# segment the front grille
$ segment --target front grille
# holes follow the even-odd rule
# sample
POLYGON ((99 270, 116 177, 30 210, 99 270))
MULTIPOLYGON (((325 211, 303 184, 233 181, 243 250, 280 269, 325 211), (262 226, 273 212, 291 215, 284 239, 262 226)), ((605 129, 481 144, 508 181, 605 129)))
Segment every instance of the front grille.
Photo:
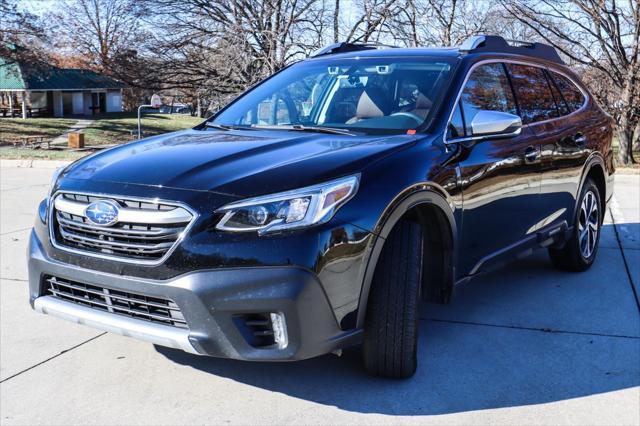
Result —
POLYGON ((180 328, 187 329, 187 324, 178 306, 171 300, 101 287, 51 276, 45 276, 44 281, 47 294, 63 300, 96 309, 130 317, 180 328))
POLYGON ((192 214, 183 207, 162 203, 85 195, 64 193, 57 196, 53 203, 53 215, 52 237, 58 245, 96 255, 103 255, 131 260, 155 262, 163 258, 175 245, 193 218, 192 214), (111 226, 96 225, 87 218, 85 211, 93 202, 107 200, 118 206, 120 219, 111 226))

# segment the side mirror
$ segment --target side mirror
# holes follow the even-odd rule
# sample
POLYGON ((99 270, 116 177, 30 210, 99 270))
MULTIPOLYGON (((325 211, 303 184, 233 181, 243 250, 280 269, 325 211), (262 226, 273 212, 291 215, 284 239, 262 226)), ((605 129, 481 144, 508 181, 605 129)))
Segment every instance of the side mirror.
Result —
POLYGON ((522 126, 522 122, 520 117, 516 115, 497 111, 485 110, 480 110, 474 117, 471 123, 471 127, 472 137, 483 136, 514 136, 520 133, 522 126))

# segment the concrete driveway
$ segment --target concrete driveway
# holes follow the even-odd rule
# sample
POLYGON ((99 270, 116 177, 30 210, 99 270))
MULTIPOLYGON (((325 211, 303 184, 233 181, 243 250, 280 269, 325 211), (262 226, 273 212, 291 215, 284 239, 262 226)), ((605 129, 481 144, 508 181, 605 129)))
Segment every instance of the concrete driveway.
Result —
POLYGON ((598 259, 590 271, 578 275, 553 270, 544 251, 456 289, 455 301, 449 306, 426 305, 422 314, 419 370, 414 378, 403 382, 370 378, 362 372, 357 348, 339 358, 332 355, 297 363, 257 364, 193 356, 33 313, 28 304, 25 250, 37 203, 46 192, 52 168, 16 168, 3 165, 0 176, 1 239, 0 278, 1 325, 0 366, 0 419, 2 424, 285 424, 469 424, 640 424, 640 316, 637 295, 640 291, 640 175, 616 177, 616 196, 605 223, 598 259))

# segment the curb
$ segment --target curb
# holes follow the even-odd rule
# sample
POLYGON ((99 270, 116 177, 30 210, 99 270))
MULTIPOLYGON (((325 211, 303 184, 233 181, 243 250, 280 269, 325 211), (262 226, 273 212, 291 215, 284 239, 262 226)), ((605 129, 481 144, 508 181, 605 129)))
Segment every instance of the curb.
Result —
POLYGON ((5 159, 0 159, 0 168, 32 168, 53 169, 68 165, 72 161, 56 160, 50 160, 28 159, 17 160, 5 159))

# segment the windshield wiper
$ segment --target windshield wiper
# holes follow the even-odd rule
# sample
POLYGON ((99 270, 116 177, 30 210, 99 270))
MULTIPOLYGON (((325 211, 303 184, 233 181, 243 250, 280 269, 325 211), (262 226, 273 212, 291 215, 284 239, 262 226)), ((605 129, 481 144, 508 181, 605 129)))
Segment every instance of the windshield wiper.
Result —
POLYGON ((281 130, 294 131, 301 131, 323 133, 344 135, 355 136, 355 134, 349 130, 337 128, 318 126, 292 125, 287 126, 275 125, 252 125, 252 128, 257 129, 281 130))
POLYGON ((213 128, 226 131, 231 130, 253 130, 255 129, 251 126, 241 126, 231 125, 219 124, 211 122, 206 122, 205 125, 207 127, 213 128))
POLYGON ((322 133, 337 134, 354 136, 353 132, 347 129, 335 128, 332 127, 314 126, 295 125, 291 127, 293 130, 315 132, 322 133))

